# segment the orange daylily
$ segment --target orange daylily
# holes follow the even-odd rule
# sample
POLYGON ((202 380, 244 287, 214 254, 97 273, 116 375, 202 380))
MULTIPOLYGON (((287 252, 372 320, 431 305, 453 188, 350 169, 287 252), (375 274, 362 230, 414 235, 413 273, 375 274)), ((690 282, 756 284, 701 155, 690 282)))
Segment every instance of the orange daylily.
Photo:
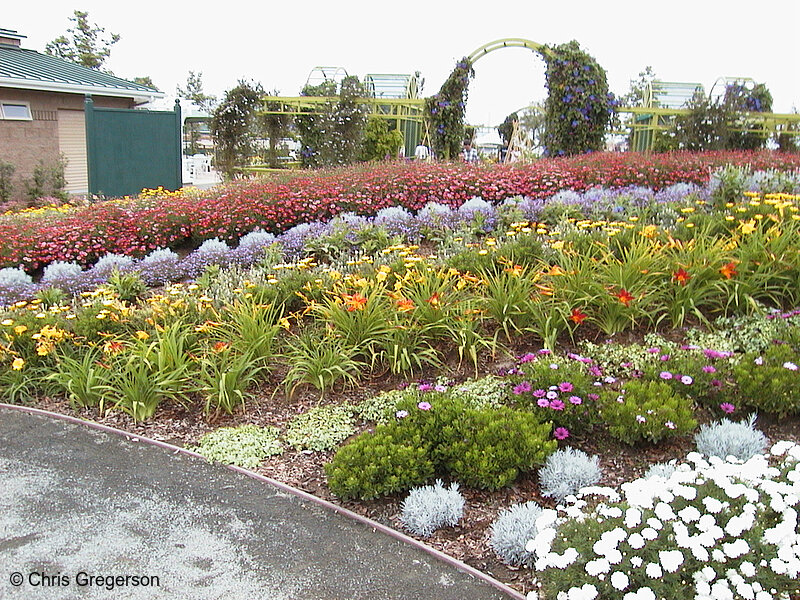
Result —
POLYGON ((720 268, 720 273, 728 279, 731 279, 733 276, 738 274, 736 270, 736 264, 733 262, 728 262, 720 268))
POLYGON ((580 325, 587 317, 587 315, 577 308, 573 308, 571 312, 569 319, 573 321, 576 325, 580 325))
POLYGON ((438 307, 440 304, 440 296, 438 292, 435 292, 427 301, 431 306, 438 307))
POLYGON ((367 298, 359 294, 355 294, 351 295, 343 295, 345 302, 347 311, 352 312, 363 309, 366 305, 367 301, 367 298))
POLYGON ((620 302, 626 306, 629 306, 630 302, 634 299, 634 296, 629 293, 626 289, 622 288, 621 287, 620 291, 613 295, 618 298, 620 302))
POLYGON ((400 297, 402 298, 397 299, 396 303, 398 311, 403 312, 409 312, 414 310, 415 306, 414 302, 409 299, 400 297))

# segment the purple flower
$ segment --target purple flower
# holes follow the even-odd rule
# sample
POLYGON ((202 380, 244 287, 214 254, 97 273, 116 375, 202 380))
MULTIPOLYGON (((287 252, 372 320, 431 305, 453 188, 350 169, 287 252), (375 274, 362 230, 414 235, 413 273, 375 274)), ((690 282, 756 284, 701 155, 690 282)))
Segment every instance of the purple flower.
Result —
POLYGON ((660 348, 658 347, 650 347, 652 348, 648 348, 647 351, 648 353, 655 354, 660 352, 660 348))
POLYGON ((710 385, 713 387, 719 388, 723 386, 723 382, 717 379, 713 379, 710 381, 710 385))
POLYGON ((720 409, 727 414, 731 414, 735 411, 735 407, 733 404, 726 402, 719 404, 720 409))
POLYGON ((543 398, 545 397, 547 392, 542 389, 538 389, 534 391, 533 390, 532 395, 536 398, 543 398))
POLYGON ((432 406, 429 402, 424 401, 420 402, 417 405, 420 410, 425 410, 425 411, 429 410, 433 407, 432 406))
POLYGON ((518 362, 521 364, 533 361, 536 357, 536 355, 532 353, 527 353, 518 358, 518 362))
POLYGON ((603 375, 603 371, 598 366, 594 365, 588 369, 588 372, 591 376, 596 377, 600 377, 603 375))
POLYGON ((691 385, 694 381, 692 377, 687 375, 684 375, 680 377, 680 381, 685 385, 691 385))
POLYGON ((665 355, 661 355, 659 358, 659 360, 664 362, 670 360, 670 355, 666 354, 665 355))
POLYGON ((543 348, 544 349, 539 350, 538 353, 540 355, 547 355, 551 354, 551 350, 543 348))
POLYGON ((550 402, 550 409, 559 411, 564 410, 565 406, 565 405, 563 401, 559 399, 555 399, 550 402))
POLYGON ((531 383, 527 381, 524 381, 516 386, 512 390, 515 395, 520 395, 524 393, 530 392, 532 388, 531 383))
POLYGON ((556 439, 561 441, 569 437, 570 433, 569 430, 563 427, 559 427, 554 430, 553 434, 556 439))
POLYGON ((620 367, 627 369, 627 368, 631 368, 633 364, 632 362, 625 362, 620 364, 620 367))
POLYGON ((396 417, 401 419, 407 417, 409 413, 405 410, 400 410, 396 412, 396 417))
POLYGON ((708 365, 701 368, 704 373, 710 373, 712 374, 716 372, 716 368, 710 365, 708 365))
POLYGON ((559 391, 567 393, 573 391, 574 387, 572 383, 568 382, 562 382, 557 385, 559 386, 558 387, 559 391))
POLYGON ((418 389, 421 392, 426 392, 430 391, 434 389, 432 384, 428 383, 423 383, 419 384, 418 389))
POLYGON ((574 395, 569 397, 569 402, 574 405, 578 405, 582 404, 582 399, 578 396, 574 396, 574 395))
POLYGON ((699 348, 698 346, 694 345, 687 345, 685 344, 680 347, 683 350, 698 350, 699 348))
POLYGON ((593 393, 589 393, 586 398, 592 401, 598 401, 600 397, 598 394, 593 393))
POLYGON ((673 377, 672 373, 668 371, 664 371, 660 372, 659 377, 664 380, 671 380, 673 377))
POLYGON ((550 406, 550 401, 545 398, 540 398, 537 402, 538 407, 547 408, 550 406))

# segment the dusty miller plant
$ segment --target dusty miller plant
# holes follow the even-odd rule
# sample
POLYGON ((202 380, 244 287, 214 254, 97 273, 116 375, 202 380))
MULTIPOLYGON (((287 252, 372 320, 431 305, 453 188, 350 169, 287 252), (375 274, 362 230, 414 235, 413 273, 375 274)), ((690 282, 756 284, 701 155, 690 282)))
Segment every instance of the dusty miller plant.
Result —
POLYGON ((755 428, 756 415, 752 413, 746 421, 735 422, 725 419, 702 426, 696 435, 695 440, 698 452, 709 457, 714 456, 724 459, 730 456, 745 461, 756 455, 763 453, 768 443, 766 436, 760 431, 755 428))
POLYGON ((578 492, 581 488, 595 484, 600 480, 601 472, 599 465, 599 460, 597 456, 590 457, 582 451, 571 448, 566 448, 555 452, 548 457, 543 468, 539 472, 541 490, 544 496, 552 497, 559 501, 563 500, 566 496, 578 492))
POLYGON ((451 483, 447 489, 441 480, 437 480, 433 486, 425 486, 413 488, 402 504, 402 512, 400 518, 404 526, 414 534, 424 537, 429 537, 437 529, 444 526, 455 526, 462 517, 465 501, 457 483, 451 483))

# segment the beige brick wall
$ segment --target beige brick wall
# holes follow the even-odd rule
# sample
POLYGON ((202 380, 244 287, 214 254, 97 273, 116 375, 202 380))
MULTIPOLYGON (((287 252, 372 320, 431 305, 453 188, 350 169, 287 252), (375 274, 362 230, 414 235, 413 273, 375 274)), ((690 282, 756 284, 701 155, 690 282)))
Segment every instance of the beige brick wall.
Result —
MULTIPOLYGON (((0 100, 25 101, 30 103, 33 121, 24 121, 0 120, 0 161, 13 164, 16 168, 14 175, 14 199, 24 198, 24 181, 30 179, 37 164, 42 161, 47 165, 55 163, 59 157, 57 110, 62 109, 84 110, 84 95, 20 90, 0 87, 0 100)), ((94 106, 112 108, 133 108, 132 99, 93 96, 94 106)))

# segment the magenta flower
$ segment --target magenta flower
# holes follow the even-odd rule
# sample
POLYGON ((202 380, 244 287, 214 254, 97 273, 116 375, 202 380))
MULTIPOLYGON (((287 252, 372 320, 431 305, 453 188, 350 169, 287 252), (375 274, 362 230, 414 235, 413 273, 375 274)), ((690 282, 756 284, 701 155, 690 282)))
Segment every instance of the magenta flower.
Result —
POLYGON ((716 368, 710 365, 708 365, 701 368, 704 373, 708 373, 712 374, 716 372, 716 368))
POLYGON ((550 401, 545 398, 540 398, 537 402, 538 407, 547 408, 550 406, 550 401))
POLYGON ((724 402, 719 405, 720 409, 727 414, 731 414, 735 411, 735 407, 734 405, 730 403, 724 402))
POLYGON ((536 355, 532 353, 527 353, 518 358, 518 362, 521 364, 533 361, 536 357, 536 355))
POLYGON ((418 403, 417 407, 421 410, 425 410, 425 411, 429 410, 433 407, 432 406, 429 402, 425 401, 423 401, 418 403))
POLYGON ((593 393, 589 393, 587 396, 588 399, 592 401, 596 401, 599 400, 600 396, 597 394, 593 393))
POLYGON ((596 377, 601 377, 603 374, 603 372, 598 366, 594 365, 588 369, 588 372, 591 376, 596 377))
POLYGON ((555 399, 550 402, 550 409, 559 411, 564 410, 565 406, 565 405, 563 401, 559 399, 555 399))
POLYGON ((428 383, 422 383, 418 385, 418 390, 422 392, 426 392, 430 391, 434 389, 432 384, 428 383))
POLYGON ((531 383, 527 381, 524 381, 519 384, 513 388, 512 392, 516 395, 520 395, 524 393, 530 392, 532 388, 531 383))
POLYGON ((569 402, 574 405, 579 405, 582 403, 582 399, 578 396, 569 396, 569 402))
POLYGON ((668 371, 664 371, 660 372, 659 377, 664 380, 671 380, 673 377, 672 373, 668 371))
POLYGON ((538 389, 534 391, 533 390, 532 395, 536 398, 543 398, 545 397, 547 392, 543 389, 538 389))
POLYGON ((670 355, 664 354, 666 355, 661 355, 659 358, 660 361, 665 362, 669 360, 670 360, 670 355))
POLYGON ((554 430, 553 434, 556 439, 560 441, 569 438, 570 434, 569 430, 563 427, 559 427, 554 430))
POLYGON ((567 393, 573 391, 574 387, 570 382, 562 382, 558 384, 558 387, 559 391, 567 393))
POLYGON ((652 348, 648 348, 647 351, 649 353, 655 354, 660 352, 660 348, 658 347, 650 347, 652 348))
POLYGON ((713 379, 710 381, 710 385, 713 387, 719 388, 723 386, 723 382, 717 379, 713 379))
POLYGON ((539 350, 538 353, 538 354, 543 355, 547 355, 551 354, 551 350, 542 348, 544 349, 539 350))

